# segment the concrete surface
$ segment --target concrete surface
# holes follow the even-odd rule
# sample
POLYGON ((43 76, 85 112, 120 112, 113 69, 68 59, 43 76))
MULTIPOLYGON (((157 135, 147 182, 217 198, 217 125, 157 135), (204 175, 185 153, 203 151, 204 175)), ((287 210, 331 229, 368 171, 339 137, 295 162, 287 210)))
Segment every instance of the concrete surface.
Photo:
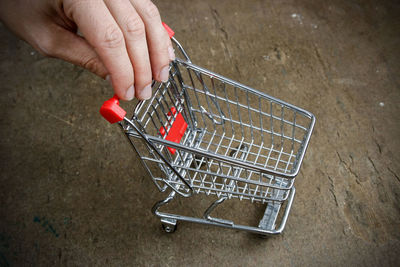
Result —
MULTIPOLYGON (((105 82, 88 72, 59 60, 45 58, 0 26, 0 90, 2 111, 0 115, 0 266, 108 265, 117 266, 135 265, 170 266, 174 265, 263 266, 291 265, 362 266, 398 266, 400 261, 400 49, 400 7, 397 1, 248 1, 176 1, 156 1, 164 19, 176 32, 176 37, 184 44, 195 63, 313 112, 317 118, 317 124, 299 176, 296 181, 297 194, 284 234, 267 239, 241 232, 186 223, 182 223, 173 235, 163 233, 158 220, 149 213, 153 203, 163 197, 155 188, 116 126, 108 125, 98 114, 99 105, 113 93, 105 82)), ((233 216, 244 215, 255 221, 259 205, 232 201, 221 211, 233 216)), ((195 200, 210 201, 205 195, 189 200, 182 199, 174 205, 185 214, 195 210, 191 204, 195 200)))

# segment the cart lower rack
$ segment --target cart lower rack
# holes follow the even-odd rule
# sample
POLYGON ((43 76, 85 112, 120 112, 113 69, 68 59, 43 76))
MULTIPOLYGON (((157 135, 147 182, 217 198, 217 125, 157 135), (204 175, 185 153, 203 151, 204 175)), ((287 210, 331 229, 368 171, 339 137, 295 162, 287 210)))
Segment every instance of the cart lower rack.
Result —
POLYGON ((295 193, 294 180, 298 173, 312 133, 316 118, 311 113, 236 82, 193 64, 180 44, 173 36, 173 32, 164 25, 169 32, 172 40, 184 59, 178 58, 171 63, 169 80, 164 83, 152 82, 153 94, 152 99, 138 102, 130 118, 126 117, 126 112, 120 107, 116 96, 105 102, 99 112, 111 123, 118 122, 158 189, 162 192, 170 190, 168 197, 156 203, 151 211, 161 219, 162 224, 167 233, 175 230, 177 221, 187 221, 248 231, 264 235, 281 233, 285 226, 295 193), (258 226, 239 225, 230 220, 212 217, 211 213, 219 205, 228 199, 235 199, 266 204, 265 212, 258 226), (202 218, 190 217, 162 212, 159 209, 178 196, 189 197, 193 194, 201 193, 216 198, 205 211, 202 218))

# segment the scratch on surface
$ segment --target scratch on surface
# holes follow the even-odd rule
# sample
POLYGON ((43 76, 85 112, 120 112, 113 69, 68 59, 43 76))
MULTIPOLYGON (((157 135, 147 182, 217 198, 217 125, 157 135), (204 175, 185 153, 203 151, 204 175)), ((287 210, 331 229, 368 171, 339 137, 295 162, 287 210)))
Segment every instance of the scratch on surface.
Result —
POLYGON ((240 70, 238 61, 234 59, 231 52, 229 48, 228 42, 229 36, 224 26, 220 16, 217 10, 211 7, 210 8, 211 12, 214 22, 215 26, 222 34, 222 38, 221 45, 225 52, 231 62, 232 65, 234 65, 235 69, 239 75, 241 78, 242 74, 240 70))
POLYGON ((400 182, 400 177, 392 170, 388 167, 386 168, 394 175, 396 179, 400 182))
POLYGON ((318 60, 325 70, 326 66, 322 58, 316 45, 315 44, 314 42, 313 44, 314 50, 318 60))
POLYGON ((57 116, 46 111, 47 110, 43 110, 41 111, 49 116, 54 118, 67 124, 70 126, 74 126, 73 123, 72 123, 57 116))
POLYGON ((329 75, 327 74, 329 73, 328 71, 329 69, 327 65, 324 60, 323 60, 321 55, 315 42, 312 42, 315 53, 318 61, 322 68, 322 73, 326 81, 331 82, 331 79, 329 75))
POLYGON ((229 37, 227 32, 224 27, 220 16, 217 10, 211 7, 210 6, 212 16, 214 20, 215 27, 222 33, 222 38, 221 45, 232 63, 233 64, 235 65, 236 70, 240 73, 239 69, 237 65, 237 62, 233 62, 233 57, 228 45, 227 41, 229 37))
POLYGON ((376 173, 379 173, 378 169, 376 168, 375 164, 372 159, 368 156, 369 157, 367 157, 370 162, 372 165, 376 173))
POLYGON ((229 39, 228 38, 228 35, 222 24, 221 19, 217 10, 210 7, 213 18, 214 19, 216 28, 220 30, 223 34, 225 40, 229 39))
POLYGON ((375 138, 373 138, 374 141, 378 148, 380 155, 382 152, 381 146, 375 138))
POLYGON ((333 184, 333 180, 329 175, 327 176, 330 182, 331 188, 329 189, 333 196, 335 203, 337 207, 339 206, 338 203, 335 191, 334 182, 333 184))
POLYGON ((357 173, 352 170, 348 165, 341 157, 338 151, 336 151, 336 153, 339 159, 340 163, 342 163, 346 170, 356 178, 357 185, 358 184, 360 184, 360 179, 357 173))

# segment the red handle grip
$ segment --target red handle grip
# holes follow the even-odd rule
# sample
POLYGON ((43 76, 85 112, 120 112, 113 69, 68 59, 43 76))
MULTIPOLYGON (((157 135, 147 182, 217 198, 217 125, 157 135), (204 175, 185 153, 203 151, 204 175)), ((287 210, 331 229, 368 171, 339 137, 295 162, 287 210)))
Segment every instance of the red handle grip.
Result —
POLYGON ((169 38, 172 38, 173 37, 175 33, 174 32, 166 23, 162 22, 162 24, 166 30, 169 36, 169 38))
POLYGON ((126 111, 119 106, 119 99, 117 95, 114 95, 113 97, 108 100, 104 102, 100 109, 100 114, 108 121, 112 124, 123 120, 126 114, 126 111))
MULTIPOLYGON (((126 114, 126 111, 119 106, 119 97, 115 94, 113 97, 108 100, 104 102, 100 109, 100 114, 108 121, 112 124, 123 120, 126 114)), ((162 24, 168 33, 170 39, 174 36, 174 32, 166 23, 162 22, 162 24)))

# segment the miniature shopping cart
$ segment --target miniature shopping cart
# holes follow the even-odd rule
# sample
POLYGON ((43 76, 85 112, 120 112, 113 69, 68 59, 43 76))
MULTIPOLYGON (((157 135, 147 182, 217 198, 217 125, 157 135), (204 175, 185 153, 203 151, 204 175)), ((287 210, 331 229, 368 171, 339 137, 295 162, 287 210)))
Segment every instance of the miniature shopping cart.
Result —
POLYGON ((151 99, 138 102, 129 118, 120 106, 116 96, 105 102, 99 112, 111 123, 118 122, 158 189, 169 192, 168 196, 155 204, 152 210, 161 220, 164 230, 168 232, 174 232, 178 221, 194 222, 248 231, 264 235, 281 233, 285 226, 295 193, 294 180, 298 173, 310 139, 316 119, 311 113, 236 82, 193 64, 180 44, 173 36, 172 30, 165 26, 182 59, 178 58, 171 63, 169 79, 166 83, 152 82, 153 95, 151 99), (211 212, 229 198, 265 204, 266 208, 258 226, 239 225, 230 220, 212 217, 211 212), (201 193, 214 199, 204 213, 202 218, 184 216, 159 211, 161 207, 180 195, 184 198, 201 193))

